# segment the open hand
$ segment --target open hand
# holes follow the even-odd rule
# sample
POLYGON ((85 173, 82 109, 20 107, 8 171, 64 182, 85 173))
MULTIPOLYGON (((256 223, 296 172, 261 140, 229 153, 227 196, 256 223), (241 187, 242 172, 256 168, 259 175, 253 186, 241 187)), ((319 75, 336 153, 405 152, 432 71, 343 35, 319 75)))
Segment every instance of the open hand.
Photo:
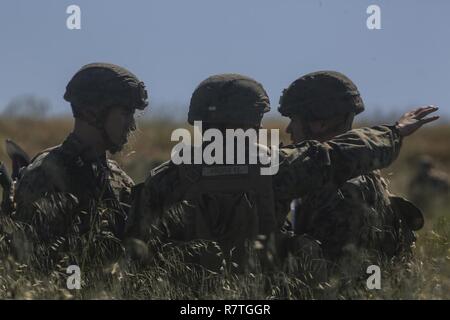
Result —
POLYGON ((396 127, 399 131, 401 136, 404 137, 408 136, 412 134, 425 124, 439 119, 439 116, 435 116, 427 117, 426 116, 438 110, 438 107, 432 105, 428 105, 430 106, 420 107, 408 112, 403 115, 396 124, 396 127))

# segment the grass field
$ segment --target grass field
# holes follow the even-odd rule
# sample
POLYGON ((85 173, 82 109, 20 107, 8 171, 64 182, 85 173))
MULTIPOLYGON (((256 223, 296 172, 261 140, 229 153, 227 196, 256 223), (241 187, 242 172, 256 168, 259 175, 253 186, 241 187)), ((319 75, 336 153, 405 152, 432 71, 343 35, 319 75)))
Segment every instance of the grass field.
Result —
MULTIPOLYGON (((143 269, 124 268, 117 265, 107 266, 87 271, 83 280, 82 290, 67 290, 65 284, 66 275, 63 270, 57 270, 50 275, 41 273, 29 266, 17 263, 5 252, 0 250, 0 298, 50 298, 55 299, 86 298, 136 298, 140 299, 153 298, 211 298, 215 299, 232 298, 329 298, 336 299, 345 298, 368 299, 450 299, 450 219, 448 201, 436 198, 436 203, 425 213, 426 221, 425 227, 418 233, 418 240, 414 251, 415 257, 406 267, 383 270, 382 290, 367 290, 363 284, 354 286, 350 289, 343 291, 333 281, 313 290, 302 286, 301 281, 282 272, 272 280, 271 290, 267 291, 267 280, 259 273, 242 276, 227 274, 215 274, 188 269, 178 263, 176 258, 166 258, 166 266, 143 269), (200 296, 196 294, 194 288, 202 292, 200 296), (183 281, 173 279, 186 279, 183 281)), ((389 179, 391 191, 408 197, 407 185, 416 168, 416 162, 420 155, 427 154, 434 158, 440 170, 450 172, 450 124, 442 123, 436 126, 424 129, 405 141, 400 157, 392 166, 384 170, 383 175, 389 179)), ((138 130, 125 150, 114 157, 136 182, 143 181, 152 167, 169 158, 171 147, 170 134, 174 128, 187 126, 166 120, 151 120, 142 119, 138 130)), ((0 144, 7 138, 11 138, 25 149, 30 155, 34 155, 41 150, 60 143, 70 131, 72 120, 66 118, 37 120, 22 118, 10 119, 0 118, 0 144)), ((286 123, 272 120, 265 123, 265 127, 270 128, 284 127, 286 123)), ((0 159, 10 167, 10 163, 5 153, 4 148, 0 148, 0 159)), ((282 134, 281 139, 288 143, 286 135, 282 134)))

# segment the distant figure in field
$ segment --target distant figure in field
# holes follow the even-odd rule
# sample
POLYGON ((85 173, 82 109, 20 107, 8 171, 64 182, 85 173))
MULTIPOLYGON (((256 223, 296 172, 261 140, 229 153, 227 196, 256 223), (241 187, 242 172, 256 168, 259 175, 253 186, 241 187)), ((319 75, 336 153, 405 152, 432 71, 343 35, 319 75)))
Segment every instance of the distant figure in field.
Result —
POLYGON ((432 158, 428 155, 424 155, 419 158, 417 165, 417 171, 415 176, 411 180, 409 186, 409 192, 411 199, 415 201, 420 206, 424 208, 429 206, 434 203, 447 199, 450 194, 450 178, 448 174, 435 168, 435 164, 432 158))

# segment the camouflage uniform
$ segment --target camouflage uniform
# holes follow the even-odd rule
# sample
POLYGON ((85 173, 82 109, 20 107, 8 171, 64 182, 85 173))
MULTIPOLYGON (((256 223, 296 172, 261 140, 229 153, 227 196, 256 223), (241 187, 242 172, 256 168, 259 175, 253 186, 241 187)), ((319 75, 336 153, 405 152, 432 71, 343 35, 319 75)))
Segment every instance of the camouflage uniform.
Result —
MULTIPOLYGON (((398 155, 401 144, 401 139, 395 127, 379 126, 371 128, 365 128, 354 130, 325 143, 309 141, 279 149, 280 163, 278 173, 272 177, 271 183, 274 200, 274 213, 275 221, 266 229, 272 232, 278 232, 284 224, 292 199, 327 188, 340 186, 348 179, 376 169, 388 166, 398 155)), ((179 215, 175 218, 168 213, 174 205, 183 203, 186 199, 187 187, 180 172, 182 167, 169 161, 152 171, 151 175, 145 182, 134 205, 132 229, 134 234, 147 241, 154 238, 160 238, 163 242, 178 241, 188 241, 202 236, 191 232, 182 232, 192 228, 193 223, 189 221, 190 217, 179 215), (177 224, 175 220, 182 221, 181 232, 173 232, 177 224)), ((238 217, 236 221, 243 226, 245 217, 238 217)), ((207 211, 207 214, 216 214, 207 211)))
MULTIPOLYGON (((119 240, 122 239, 130 205, 131 188, 134 184, 132 180, 115 162, 106 158, 106 153, 95 158, 87 156, 87 146, 81 142, 75 133, 71 133, 61 145, 46 150, 37 155, 26 168, 21 171, 15 195, 17 207, 14 218, 23 225, 30 242, 36 242, 31 257, 42 264, 52 263, 70 255, 70 259, 83 259, 87 256, 103 259, 115 259, 123 250, 119 240)), ((65 99, 70 102, 75 118, 82 119, 99 129, 108 151, 114 152, 120 149, 109 137, 103 126, 110 107, 120 107, 132 111, 145 108, 147 96, 142 82, 127 70, 113 64, 96 63, 83 66, 67 85, 65 99)))
MULTIPOLYGON (((378 171, 369 172, 374 168, 366 167, 359 172, 363 175, 349 175, 339 183, 328 184, 319 189, 311 189, 293 202, 293 225, 295 234, 306 234, 319 241, 326 259, 335 263, 341 262, 340 266, 345 266, 351 273, 355 271, 351 266, 361 267, 362 259, 371 264, 377 262, 380 256, 392 257, 400 253, 408 252, 415 239, 413 232, 402 215, 403 206, 393 205, 392 201, 399 202, 396 197, 392 197, 387 188, 387 184, 378 171)), ((346 124, 350 126, 354 115, 364 111, 364 105, 357 89, 350 79, 339 73, 327 71, 308 74, 298 79, 284 92, 280 100, 280 111, 284 116, 300 115, 306 129, 307 130, 309 121, 322 120, 338 117, 344 123, 347 118, 352 119, 346 124)), ((350 152, 353 142, 349 139, 349 144, 345 149, 350 152)), ((349 133, 345 133, 333 139, 341 140, 349 133)), ((351 162, 356 163, 360 157, 355 156, 351 162)), ((311 133, 307 132, 306 136, 312 139, 311 133)), ((407 204, 406 200, 402 200, 401 205, 407 204)), ((409 208, 413 205, 408 203, 409 208)))
MULTIPOLYGON (((42 236, 62 236, 66 235, 70 227, 77 223, 80 232, 84 233, 89 230, 92 217, 88 213, 95 212, 96 208, 111 208, 114 214, 104 217, 103 226, 118 237, 122 236, 128 209, 126 204, 130 203, 131 188, 134 184, 131 178, 121 169, 115 161, 104 158, 93 161, 85 161, 82 156, 83 146, 74 135, 70 134, 62 144, 45 151, 35 157, 28 167, 23 170, 21 178, 18 183, 16 195, 17 210, 15 215, 17 219, 27 222, 39 229, 43 228, 47 232, 39 231, 42 236), (50 196, 60 195, 63 203, 67 203, 74 215, 66 215, 61 211, 50 220, 45 219, 45 224, 41 224, 38 218, 45 218, 36 216, 37 205, 47 205, 56 210, 55 204, 46 203, 50 196)), ((50 215, 50 212, 40 212, 40 214, 50 215)))

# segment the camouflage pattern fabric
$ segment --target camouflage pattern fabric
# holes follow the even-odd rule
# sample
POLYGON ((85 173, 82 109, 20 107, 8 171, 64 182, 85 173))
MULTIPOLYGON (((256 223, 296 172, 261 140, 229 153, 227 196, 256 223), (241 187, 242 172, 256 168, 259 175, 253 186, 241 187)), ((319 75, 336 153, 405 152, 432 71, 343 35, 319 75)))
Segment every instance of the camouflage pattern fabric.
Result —
POLYGON ((110 243, 114 243, 115 250, 121 250, 119 240, 123 235, 124 228, 130 201, 130 194, 133 181, 119 167, 116 162, 105 158, 94 161, 84 161, 82 157, 83 150, 81 144, 72 133, 61 145, 45 151, 34 158, 32 162, 21 174, 16 193, 17 210, 13 216, 18 221, 35 237, 36 244, 35 249, 40 247, 44 252, 55 251, 72 251, 79 255, 79 250, 86 250, 79 246, 81 241, 80 237, 90 237, 89 243, 97 239, 100 246, 110 243))
MULTIPOLYGON (((394 127, 381 126, 370 128, 355 129, 326 143, 320 143, 316 141, 309 141, 280 149, 280 167, 278 172, 272 179, 275 201, 276 224, 272 226, 272 230, 280 230, 289 211, 290 202, 294 199, 325 188, 339 186, 349 179, 373 170, 385 167, 394 161, 398 155, 402 140, 394 127)), ((190 218, 183 215, 183 211, 178 211, 175 220, 171 208, 185 200, 185 190, 178 190, 181 183, 179 167, 168 161, 153 171, 152 175, 143 184, 133 205, 132 216, 129 226, 129 234, 148 242, 156 238, 163 242, 171 242, 171 228, 176 228, 177 222, 190 218)), ((185 241, 195 239, 195 235, 190 234, 191 238, 185 241)), ((181 225, 192 225, 190 221, 181 225)))
POLYGON ((315 192, 311 192, 295 202, 293 225, 296 234, 306 234, 320 241, 324 256, 330 263, 330 269, 343 268, 354 274, 360 274, 357 269, 366 267, 372 264, 378 264, 384 258, 389 258, 409 253, 415 239, 413 231, 402 222, 401 215, 391 204, 390 196, 386 182, 380 175, 378 170, 347 181, 339 187, 332 186, 315 192))

